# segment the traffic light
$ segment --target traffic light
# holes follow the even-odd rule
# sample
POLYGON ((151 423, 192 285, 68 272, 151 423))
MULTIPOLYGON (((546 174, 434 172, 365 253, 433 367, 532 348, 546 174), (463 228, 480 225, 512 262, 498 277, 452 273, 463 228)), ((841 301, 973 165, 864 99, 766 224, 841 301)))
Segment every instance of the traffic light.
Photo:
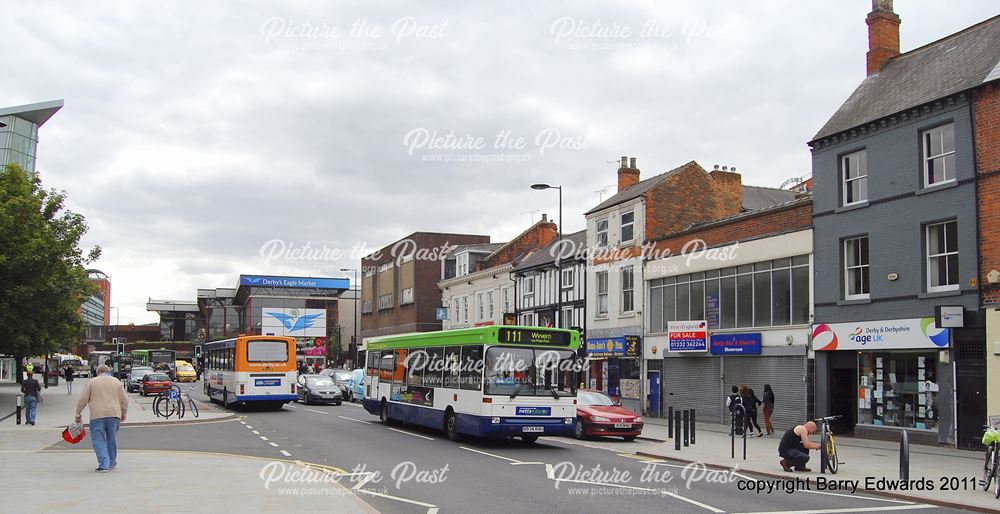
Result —
POLYGON ((194 349, 195 359, 196 359, 200 360, 202 355, 202 346, 200 345, 195 345, 194 349))
POLYGON ((120 356, 126 355, 125 354, 125 347, 124 338, 119 338, 118 342, 116 344, 116 353, 120 356))

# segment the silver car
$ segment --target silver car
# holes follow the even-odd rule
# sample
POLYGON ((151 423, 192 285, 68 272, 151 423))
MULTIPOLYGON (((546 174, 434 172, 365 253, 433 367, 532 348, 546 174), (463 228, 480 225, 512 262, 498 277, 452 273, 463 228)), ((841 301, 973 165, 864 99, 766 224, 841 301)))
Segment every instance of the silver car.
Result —
POLYGON ((155 372, 152 367, 133 367, 126 377, 126 388, 127 392, 139 392, 143 377, 147 374, 155 372))

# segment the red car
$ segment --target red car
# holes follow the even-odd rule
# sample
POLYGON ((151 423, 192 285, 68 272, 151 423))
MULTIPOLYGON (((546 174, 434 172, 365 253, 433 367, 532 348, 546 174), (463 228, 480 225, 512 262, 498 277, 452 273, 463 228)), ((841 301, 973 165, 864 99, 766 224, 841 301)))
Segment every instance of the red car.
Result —
POLYGON ((602 392, 589 390, 579 390, 577 397, 577 419, 575 427, 575 434, 578 439, 584 439, 591 436, 621 436, 627 441, 632 441, 641 434, 643 423, 641 416, 634 411, 624 408, 602 392))
POLYGON ((171 387, 172 383, 168 375, 164 373, 151 373, 144 376, 140 384, 140 394, 144 396, 151 394, 159 393, 164 391, 171 387))

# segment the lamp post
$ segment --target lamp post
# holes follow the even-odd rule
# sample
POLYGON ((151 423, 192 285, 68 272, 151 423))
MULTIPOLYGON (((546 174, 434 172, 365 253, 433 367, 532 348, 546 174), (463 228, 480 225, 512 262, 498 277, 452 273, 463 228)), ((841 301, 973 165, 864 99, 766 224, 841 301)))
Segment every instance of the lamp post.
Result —
POLYGON ((354 345, 355 343, 355 366, 358 367, 361 362, 359 358, 361 354, 360 349, 359 333, 358 304, 360 300, 360 286, 358 283, 358 268, 341 268, 341 272, 354 272, 354 283, 356 288, 356 296, 354 299, 354 318, 351 323, 355 325, 354 345))
POLYGON ((118 327, 119 327, 120 315, 120 311, 119 307, 115 306, 113 306, 109 307, 109 311, 110 310, 114 309, 115 311, 116 320, 115 327, 115 332, 113 336, 111 337, 117 337, 118 327))
POLYGON ((555 186, 542 183, 530 185, 533 190, 558 189, 559 201, 557 233, 557 245, 558 253, 555 257, 555 261, 557 272, 557 289, 555 325, 559 329, 562 324, 562 307, 561 309, 562 283, 561 254, 562 249, 561 245, 562 231, 562 186, 555 186))

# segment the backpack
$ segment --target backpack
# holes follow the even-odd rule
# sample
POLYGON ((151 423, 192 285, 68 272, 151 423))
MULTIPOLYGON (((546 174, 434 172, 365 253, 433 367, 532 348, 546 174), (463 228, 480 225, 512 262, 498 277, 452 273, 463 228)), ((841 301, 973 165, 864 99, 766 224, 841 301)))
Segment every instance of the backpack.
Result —
POLYGON ((730 412, 735 412, 735 405, 742 405, 742 397, 737 394, 731 394, 727 396, 727 406, 730 412))

